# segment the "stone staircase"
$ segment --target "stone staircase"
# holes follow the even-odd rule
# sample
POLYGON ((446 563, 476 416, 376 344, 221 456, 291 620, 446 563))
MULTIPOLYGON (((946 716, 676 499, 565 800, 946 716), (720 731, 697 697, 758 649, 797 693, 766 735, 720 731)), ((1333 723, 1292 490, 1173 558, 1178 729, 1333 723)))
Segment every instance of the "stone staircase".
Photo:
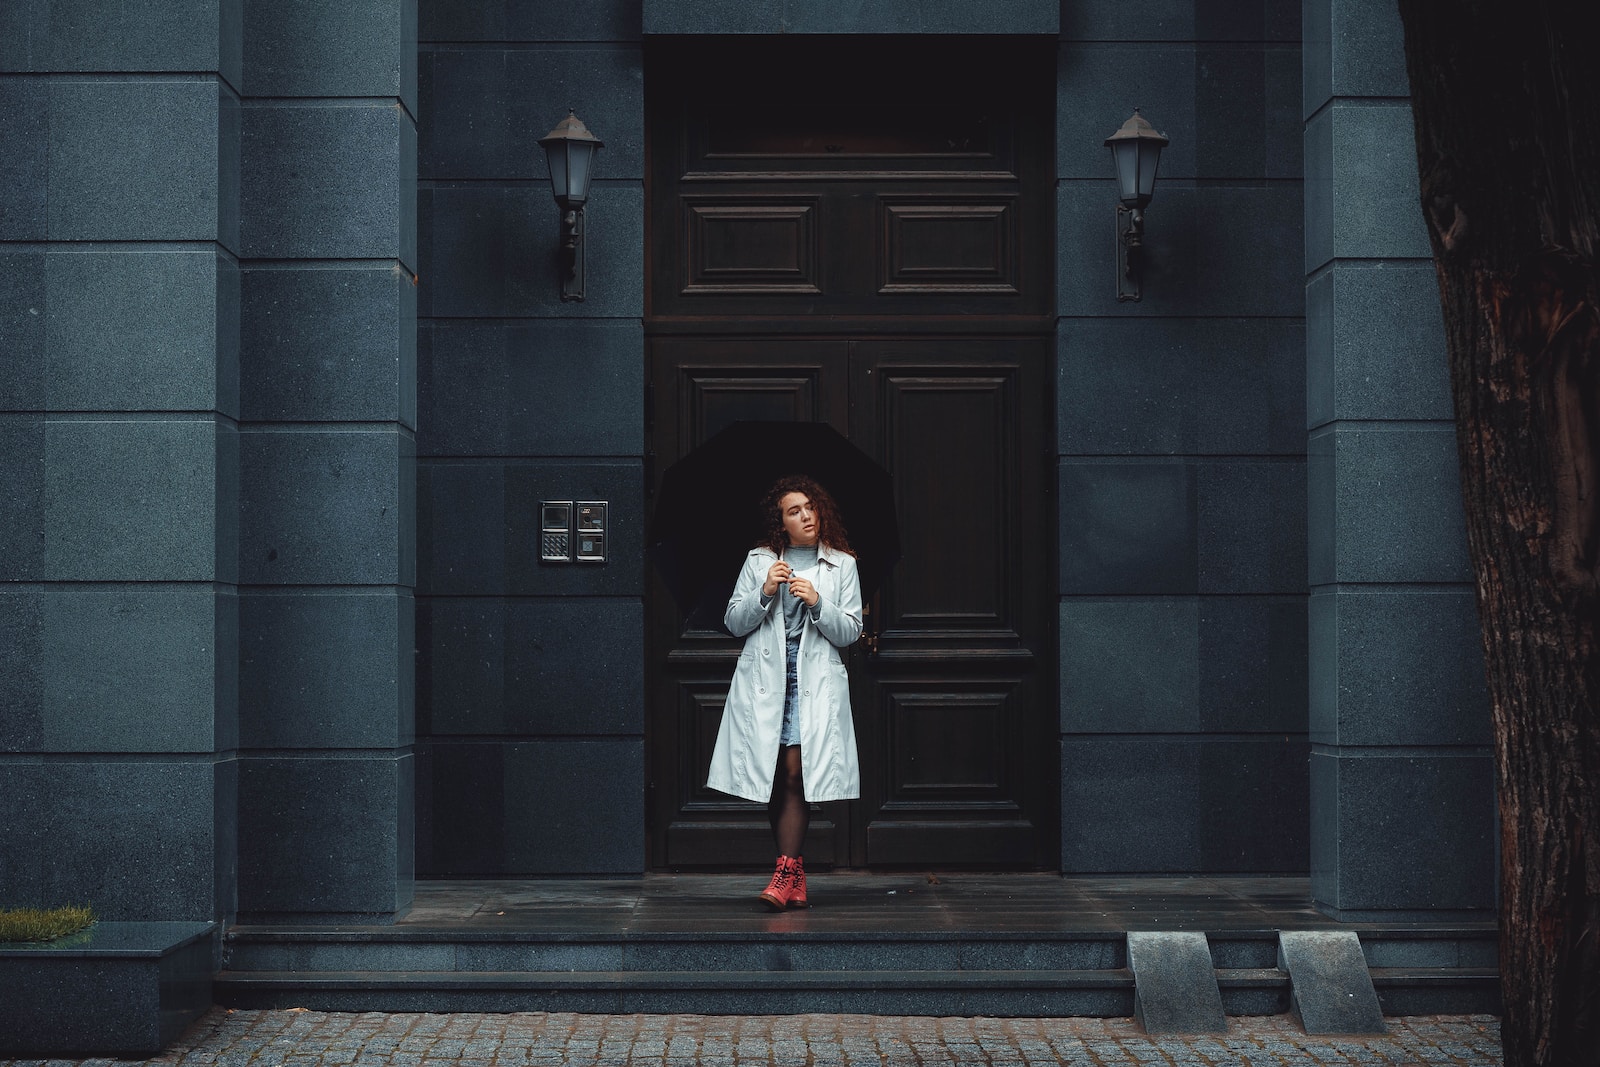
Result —
MULTIPOLYGON (((1123 931, 787 930, 574 932, 399 925, 323 927, 235 926, 225 934, 223 970, 214 981, 214 999, 226 1006, 361 1011, 533 1011, 732 1014, 831 1013, 1033 1017, 1134 1015, 1136 984, 1123 931)), ((1386 1015, 1495 1012, 1499 1010, 1494 931, 1479 924, 1457 928, 1362 928, 1359 933, 1373 988, 1386 1015)), ((1225 930, 1206 933, 1217 985, 1226 1015, 1280 1014, 1291 1008, 1291 976, 1280 968, 1276 930, 1225 930)))

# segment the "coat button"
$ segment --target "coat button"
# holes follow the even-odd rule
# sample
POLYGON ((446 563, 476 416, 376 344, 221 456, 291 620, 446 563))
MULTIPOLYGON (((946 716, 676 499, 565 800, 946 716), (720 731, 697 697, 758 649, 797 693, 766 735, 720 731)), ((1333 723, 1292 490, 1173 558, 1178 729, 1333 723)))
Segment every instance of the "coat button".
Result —
POLYGON ((758 695, 765 695, 766 691, 765 687, 758 687, 758 695))
POLYGON ((764 647, 763 652, 763 656, 770 656, 770 649, 764 647))

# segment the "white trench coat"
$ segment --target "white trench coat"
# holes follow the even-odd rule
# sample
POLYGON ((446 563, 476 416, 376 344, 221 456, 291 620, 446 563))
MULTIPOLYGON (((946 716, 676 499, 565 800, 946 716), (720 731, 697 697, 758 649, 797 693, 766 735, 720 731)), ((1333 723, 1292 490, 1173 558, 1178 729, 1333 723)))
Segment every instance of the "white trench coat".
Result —
MULTIPOLYGON (((725 614, 725 625, 732 635, 746 637, 731 683, 711 761, 707 787, 752 801, 769 802, 773 790, 786 688, 786 638, 781 600, 788 593, 782 586, 764 611, 759 597, 769 569, 778 558, 770 549, 761 546, 749 552, 725 614)), ((859 797, 859 769, 846 672, 840 652, 856 641, 862 630, 862 602, 855 558, 820 545, 812 581, 819 595, 819 618, 814 622, 806 610, 797 663, 798 721, 805 798, 812 803, 859 797)))

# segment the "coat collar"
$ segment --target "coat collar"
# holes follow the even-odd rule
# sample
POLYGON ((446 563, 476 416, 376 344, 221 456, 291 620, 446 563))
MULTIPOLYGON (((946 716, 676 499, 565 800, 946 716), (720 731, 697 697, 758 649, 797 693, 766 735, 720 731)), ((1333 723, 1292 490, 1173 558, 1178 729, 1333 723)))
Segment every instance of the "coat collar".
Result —
MULTIPOLYGON (((818 557, 819 561, 826 563, 831 567, 838 567, 842 553, 825 545, 818 543, 818 557)), ((754 551, 766 557, 776 560, 780 557, 765 546, 759 546, 754 551)))

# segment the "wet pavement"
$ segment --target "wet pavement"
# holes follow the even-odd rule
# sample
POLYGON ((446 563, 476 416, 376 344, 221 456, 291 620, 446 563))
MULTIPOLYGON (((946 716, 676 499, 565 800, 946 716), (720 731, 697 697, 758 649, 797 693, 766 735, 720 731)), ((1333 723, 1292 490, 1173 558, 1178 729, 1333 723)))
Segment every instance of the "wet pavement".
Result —
POLYGON ((201 1018, 161 1056, 147 1061, 86 1060, 0 1061, 0 1067, 131 1066, 136 1062, 184 1067, 595 1067, 601 1065, 854 1067, 864 1065, 1023 1067, 1044 1064, 1091 1065, 1095 1067, 1221 1065, 1501 1065, 1498 1021, 1493 1016, 1432 1016, 1389 1019, 1386 1036, 1310 1037, 1289 1016, 1233 1017, 1227 1034, 1178 1038, 1151 1038, 1131 1019, 1023 1019, 808 1015, 772 1016, 358 1013, 314 1012, 301 1009, 259 1011, 216 1009, 201 1018))

